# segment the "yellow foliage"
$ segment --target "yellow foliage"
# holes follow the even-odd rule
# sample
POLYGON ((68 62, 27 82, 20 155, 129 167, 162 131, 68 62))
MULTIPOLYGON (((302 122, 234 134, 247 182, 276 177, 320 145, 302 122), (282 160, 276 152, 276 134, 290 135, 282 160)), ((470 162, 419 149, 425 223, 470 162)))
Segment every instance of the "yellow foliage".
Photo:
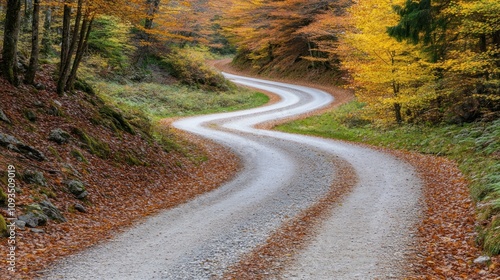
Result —
POLYGON ((366 103, 370 114, 374 114, 387 121, 395 118, 387 113, 395 110, 395 104, 408 108, 419 106, 435 96, 433 88, 429 88, 423 93, 417 89, 416 85, 422 84, 434 79, 431 68, 423 60, 417 47, 403 42, 398 42, 387 34, 386 27, 397 24, 398 16, 392 11, 392 5, 399 4, 389 0, 368 0, 356 2, 349 10, 350 14, 347 19, 346 32, 341 38, 341 44, 338 49, 342 57, 344 67, 351 73, 357 96, 360 101, 366 103))

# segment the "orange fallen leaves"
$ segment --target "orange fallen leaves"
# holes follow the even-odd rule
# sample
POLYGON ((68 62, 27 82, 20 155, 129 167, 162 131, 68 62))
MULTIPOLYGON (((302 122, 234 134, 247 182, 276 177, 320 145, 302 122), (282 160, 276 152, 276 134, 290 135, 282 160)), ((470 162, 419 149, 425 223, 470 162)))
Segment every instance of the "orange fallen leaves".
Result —
MULTIPOLYGON (((12 95, 4 92, 14 89, 0 80, 0 95, 4 103, 16 105, 4 110, 16 125, 7 129, 9 133, 41 150, 50 159, 35 166, 48 170, 60 170, 61 162, 48 148, 56 149, 59 157, 76 169, 80 175, 68 173, 45 174, 48 182, 55 195, 50 199, 62 212, 69 222, 63 223, 50 222, 47 226, 39 227, 46 233, 33 233, 29 229, 17 231, 16 265, 17 269, 16 274, 7 276, 12 279, 31 279, 57 260, 105 240, 120 230, 138 221, 143 217, 184 202, 200 194, 215 188, 232 176, 239 167, 238 159, 220 146, 191 136, 190 141, 196 142, 191 149, 192 154, 206 155, 210 149, 210 160, 200 163, 195 163, 178 152, 165 152, 158 145, 146 143, 142 136, 124 133, 120 135, 103 126, 95 125, 90 122, 95 110, 92 106, 82 106, 87 100, 95 98, 80 92, 62 97, 56 95, 52 81, 47 82, 47 89, 35 93, 27 88, 16 89, 12 95), (115 142, 111 148, 114 151, 141 151, 142 160, 148 162, 148 166, 131 166, 118 164, 111 159, 105 160, 89 153, 80 147, 78 141, 75 140, 66 145, 56 145, 48 141, 46 133, 55 127, 60 127, 68 131, 73 127, 79 127, 99 139, 111 139, 115 142), (33 100, 37 100, 42 104, 52 104, 53 100, 60 102, 68 116, 61 117, 44 114, 40 114, 34 130, 24 130, 23 127, 34 127, 22 116, 22 109, 32 107, 33 100), (79 201, 66 191, 64 182, 75 177, 85 182, 89 196, 86 202, 79 201), (80 149, 89 163, 80 162, 70 155, 73 149, 80 149), (73 212, 72 207, 76 202, 85 206, 87 213, 73 212), (206 179, 203 174, 214 174, 206 179)), ((41 196, 37 189, 19 180, 19 185, 23 192, 16 197, 20 215, 24 206, 35 202, 33 198, 41 196)), ((0 165, 13 164, 22 172, 30 163, 3 149, 0 154, 0 165)), ((6 252, 6 239, 0 241, 0 251, 6 252)), ((6 270, 8 264, 4 261, 0 261, 0 270, 6 270)), ((0 128, 4 131, 4 126, 0 122, 0 128)))
POLYGON ((492 265, 483 267, 474 264, 473 261, 482 254, 480 250, 475 244, 474 239, 476 235, 475 230, 475 214, 473 204, 470 198, 468 188, 468 182, 458 169, 457 165, 453 162, 443 158, 400 151, 392 151, 395 155, 411 163, 418 171, 425 184, 423 202, 425 206, 423 219, 419 228, 419 252, 424 258, 415 257, 413 260, 414 268, 408 279, 499 279, 500 271, 496 264, 500 261, 498 257, 492 258, 492 265))

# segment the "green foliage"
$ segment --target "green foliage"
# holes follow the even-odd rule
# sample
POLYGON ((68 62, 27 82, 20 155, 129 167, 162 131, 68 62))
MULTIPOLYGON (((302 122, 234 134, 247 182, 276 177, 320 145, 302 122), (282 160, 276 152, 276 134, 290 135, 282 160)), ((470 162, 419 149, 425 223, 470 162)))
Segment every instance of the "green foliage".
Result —
POLYGON ((70 153, 71 155, 79 161, 81 162, 88 163, 87 159, 84 156, 79 150, 72 150, 70 153))
POLYGON ((87 82, 85 80, 77 79, 74 85, 75 89, 80 90, 89 94, 90 95, 95 96, 95 92, 92 86, 87 82))
POLYGON ((417 44, 421 43, 425 46, 424 50, 430 54, 430 61, 435 62, 442 58, 445 52, 446 38, 445 34, 447 25, 450 20, 441 14, 440 10, 444 8, 443 1, 432 1, 439 3, 433 5, 430 0, 422 0, 418 1, 410 0, 406 0, 403 6, 396 5, 393 7, 395 12, 400 16, 400 20, 396 26, 389 27, 387 31, 389 35, 401 41, 405 40, 413 44, 417 44))
POLYGON ((24 109, 23 112, 23 116, 28 120, 31 122, 36 122, 38 118, 35 112, 29 109, 24 109))
POLYGON ((57 197, 57 196, 53 190, 47 187, 41 187, 39 191, 40 194, 45 195, 49 198, 56 199, 57 197))
POLYGON ((125 163, 130 166, 146 166, 147 164, 139 159, 137 155, 136 155, 131 151, 119 151, 121 152, 117 153, 115 157, 117 161, 125 163))
POLYGON ((61 159, 59 152, 53 147, 51 146, 48 148, 51 154, 60 162, 62 162, 62 157, 61 159))
POLYGON ((500 254, 500 216, 497 215, 497 216, 493 218, 493 222, 491 224, 481 235, 484 239, 482 240, 481 241, 485 250, 491 254, 496 255, 500 254))
POLYGON ((99 112, 103 118, 109 119, 111 122, 110 124, 112 129, 124 131, 131 134, 135 134, 135 132, 131 126, 121 113, 114 109, 106 105, 103 105, 99 110, 99 112))
POLYGON ((129 34, 130 28, 128 25, 122 23, 116 18, 109 16, 100 16, 94 20, 92 29, 89 38, 88 48, 90 52, 98 53, 101 57, 106 58, 108 63, 107 67, 114 69, 114 71, 123 71, 130 66, 129 58, 135 49, 135 47, 129 42, 130 32, 129 34))
POLYGON ((169 129, 163 129, 158 127, 153 131, 153 136, 156 142, 159 143, 165 152, 177 151, 183 153, 184 155, 185 151, 185 150, 183 146, 174 134, 169 131, 167 130, 169 129))

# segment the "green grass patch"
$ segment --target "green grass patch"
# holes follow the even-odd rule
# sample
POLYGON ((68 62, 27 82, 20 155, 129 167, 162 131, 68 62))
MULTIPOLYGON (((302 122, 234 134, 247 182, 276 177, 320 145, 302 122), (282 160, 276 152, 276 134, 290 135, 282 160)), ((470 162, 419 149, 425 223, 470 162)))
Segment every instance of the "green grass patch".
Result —
POLYGON ((187 116, 238 110, 256 107, 267 103, 269 99, 266 95, 248 89, 235 87, 229 91, 221 92, 210 91, 182 85, 164 85, 156 83, 131 83, 123 84, 101 81, 94 84, 100 94, 120 108, 130 108, 142 111, 154 120, 171 117, 187 116))
POLYGON ((441 156, 445 156, 457 162, 461 170, 471 181, 470 191, 473 199, 483 205, 479 210, 478 218, 488 225, 481 231, 479 241, 490 254, 500 254, 500 229, 498 225, 500 218, 500 174, 500 132, 500 120, 459 125, 439 125, 435 126, 423 125, 408 125, 384 127, 375 126, 360 117, 364 105, 357 102, 352 102, 325 114, 291 122, 277 127, 278 130, 294 133, 305 134, 371 144, 396 149, 403 149, 441 156))

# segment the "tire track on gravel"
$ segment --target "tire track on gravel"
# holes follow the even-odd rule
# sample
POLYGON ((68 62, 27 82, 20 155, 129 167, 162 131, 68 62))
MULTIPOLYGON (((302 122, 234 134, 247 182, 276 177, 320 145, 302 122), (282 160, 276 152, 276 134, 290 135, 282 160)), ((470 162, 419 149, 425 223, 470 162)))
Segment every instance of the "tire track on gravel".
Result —
POLYGON ((353 170, 359 181, 342 203, 332 209, 306 247, 297 257, 290 270, 285 269, 282 278, 295 277, 301 279, 363 279, 401 274, 400 263, 411 237, 411 228, 417 219, 415 214, 420 193, 420 183, 412 168, 389 155, 366 148, 336 141, 258 129, 253 127, 258 124, 299 115, 328 106, 333 100, 332 96, 323 91, 306 87, 248 78, 226 74, 228 78, 239 84, 272 92, 280 96, 282 100, 272 105, 244 111, 187 118, 173 123, 176 128, 211 139, 228 147, 242 159, 242 170, 235 178, 218 189, 177 207, 150 218, 106 243, 97 246, 63 261, 43 278, 50 279, 196 279, 221 278, 232 267, 262 245, 285 224, 306 211, 327 195, 336 181, 335 174, 345 170, 353 170), (339 160, 346 164, 345 168, 338 165, 339 160))

